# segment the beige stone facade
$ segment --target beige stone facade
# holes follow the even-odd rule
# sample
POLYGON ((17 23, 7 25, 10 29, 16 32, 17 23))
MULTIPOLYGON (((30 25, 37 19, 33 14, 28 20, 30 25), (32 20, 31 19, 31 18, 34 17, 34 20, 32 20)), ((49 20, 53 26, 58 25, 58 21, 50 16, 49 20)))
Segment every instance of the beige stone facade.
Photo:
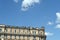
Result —
POLYGON ((5 25, 0 25, 0 40, 46 40, 45 30, 42 26, 42 28, 38 28, 26 27, 23 26, 19 27, 17 25, 17 27, 5 25))

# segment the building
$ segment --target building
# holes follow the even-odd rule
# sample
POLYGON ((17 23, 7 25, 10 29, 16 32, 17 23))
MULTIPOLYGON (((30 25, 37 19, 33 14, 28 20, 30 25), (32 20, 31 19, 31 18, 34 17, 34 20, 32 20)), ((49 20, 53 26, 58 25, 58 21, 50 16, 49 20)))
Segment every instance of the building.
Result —
POLYGON ((17 27, 13 26, 5 25, 0 25, 0 40, 46 40, 45 30, 42 26, 42 28, 35 28, 22 26, 21 27, 15 26, 17 27))

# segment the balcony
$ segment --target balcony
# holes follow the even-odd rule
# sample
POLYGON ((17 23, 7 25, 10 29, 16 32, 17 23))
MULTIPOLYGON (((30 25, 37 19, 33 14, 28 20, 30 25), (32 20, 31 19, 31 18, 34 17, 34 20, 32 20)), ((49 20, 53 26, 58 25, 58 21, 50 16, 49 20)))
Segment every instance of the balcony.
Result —
POLYGON ((44 35, 39 34, 27 33, 28 34, 22 33, 14 33, 10 32, 12 33, 6 32, 0 32, 0 34, 4 34, 11 35, 16 35, 27 36, 46 36, 44 35))

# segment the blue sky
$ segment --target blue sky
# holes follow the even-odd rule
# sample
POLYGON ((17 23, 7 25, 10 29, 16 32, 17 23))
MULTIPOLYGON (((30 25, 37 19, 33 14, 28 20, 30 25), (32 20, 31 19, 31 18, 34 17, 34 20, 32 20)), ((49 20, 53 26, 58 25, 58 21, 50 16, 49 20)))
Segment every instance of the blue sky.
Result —
POLYGON ((44 26, 46 30, 47 40, 59 40, 60 38, 60 34, 59 36, 60 32, 60 0, 0 0, 0 24, 13 25, 22 26, 26 26, 39 27, 44 26))

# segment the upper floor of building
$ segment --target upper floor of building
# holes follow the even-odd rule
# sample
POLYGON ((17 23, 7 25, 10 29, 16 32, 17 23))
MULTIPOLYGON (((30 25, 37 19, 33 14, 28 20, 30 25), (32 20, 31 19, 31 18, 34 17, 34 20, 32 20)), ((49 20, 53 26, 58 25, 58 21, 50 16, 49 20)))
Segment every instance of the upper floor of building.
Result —
POLYGON ((45 28, 43 27, 39 28, 35 27, 37 28, 23 26, 19 27, 18 26, 14 26, 4 25, 0 25, 0 33, 10 34, 14 34, 19 35, 17 34, 22 35, 35 35, 40 36, 41 35, 45 35, 45 28))

